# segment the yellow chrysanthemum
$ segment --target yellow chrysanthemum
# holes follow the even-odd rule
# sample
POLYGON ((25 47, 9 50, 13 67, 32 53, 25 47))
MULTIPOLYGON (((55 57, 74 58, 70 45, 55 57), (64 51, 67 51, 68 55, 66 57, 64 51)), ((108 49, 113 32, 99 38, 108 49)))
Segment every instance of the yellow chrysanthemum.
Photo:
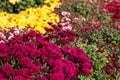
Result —
POLYGON ((19 0, 9 0, 10 3, 15 4, 19 2, 19 0))
POLYGON ((45 34, 46 33, 45 29, 39 26, 35 27, 34 30, 36 30, 40 32, 41 34, 45 34))
POLYGON ((31 8, 24 10, 26 11, 21 11, 20 13, 16 14, 10 14, 5 12, 1 12, 0 15, 0 28, 8 27, 6 28, 16 27, 16 26, 20 28, 24 28, 29 25, 31 28, 36 30, 43 34, 46 32, 44 28, 51 28, 51 26, 46 23, 49 22, 53 22, 55 24, 59 22, 59 18, 57 14, 54 13, 54 7, 55 9, 56 5, 59 5, 59 0, 45 0, 47 4, 48 2, 50 5, 51 6, 44 5, 41 7, 35 8, 31 8))

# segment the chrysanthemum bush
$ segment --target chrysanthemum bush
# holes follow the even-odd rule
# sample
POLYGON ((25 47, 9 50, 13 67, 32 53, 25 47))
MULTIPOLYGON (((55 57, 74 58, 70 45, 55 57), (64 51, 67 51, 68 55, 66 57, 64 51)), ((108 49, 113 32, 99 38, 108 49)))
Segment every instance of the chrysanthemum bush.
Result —
MULTIPOLYGON (((37 8, 32 8, 30 7, 22 11, 21 11, 17 14, 16 15, 14 11, 12 14, 5 12, 0 12, 0 28, 4 28, 4 27, 8 28, 17 27, 22 28, 26 28, 26 26, 31 26, 29 27, 35 30, 37 30, 43 34, 46 32, 44 28, 47 27, 47 28, 51 28, 52 27, 48 25, 47 22, 52 21, 53 23, 57 23, 59 22, 59 18, 57 14, 54 13, 54 8, 60 5, 61 4, 59 0, 53 0, 55 1, 49 0, 44 0, 44 5, 36 7, 37 8)), ((29 0, 28 1, 29 3, 29 0)))
MULTIPOLYGON (((0 30, 0 79, 4 80, 18 80, 20 79, 25 80, 29 79, 30 80, 80 80, 78 79, 85 80, 119 80, 120 78, 120 45, 119 47, 120 41, 120 35, 119 12, 119 2, 115 2, 112 0, 108 1, 108 2, 96 0, 95 1, 89 0, 74 0, 74 2, 70 2, 73 0, 64 0, 64 1, 63 5, 58 8, 54 10, 59 14, 60 18, 60 21, 58 25, 53 22, 48 22, 52 20, 47 20, 47 26, 51 26, 51 28, 45 26, 45 30, 48 32, 43 35, 36 31, 30 29, 33 28, 33 25, 25 26, 29 28, 29 29, 15 28, 7 30, 5 29, 0 30)), ((53 10, 55 5, 49 9, 53 10)), ((46 25, 40 21, 42 26, 46 25)), ((49 0, 46 0, 46 3, 49 3, 49 0)), ((46 6, 44 6, 47 10, 46 6)), ((37 28, 40 30, 42 29, 37 28)))
POLYGON ((0 29, 0 42, 6 43, 4 42, 6 42, 12 38, 16 35, 18 35, 22 33, 28 31, 26 29, 20 28, 11 28, 10 30, 5 28, 4 29, 0 29))
POLYGON ((110 3, 106 5, 105 6, 104 8, 108 11, 112 13, 112 20, 114 21, 118 19, 120 19, 120 8, 118 0, 114 0, 116 1, 110 3))
MULTIPOLYGON (((28 80, 26 79, 33 80, 79 80, 78 75, 83 75, 81 74, 90 75, 91 73, 91 62, 90 58, 87 57, 82 49, 80 48, 68 46, 66 44, 62 44, 62 46, 59 45, 61 44, 55 44, 55 42, 51 42, 49 41, 53 39, 53 37, 50 38, 50 34, 43 35, 33 30, 28 31, 24 29, 25 30, 18 29, 12 30, 14 29, 9 29, 11 30, 6 32, 5 30, 0 31, 7 37, 8 34, 9 36, 9 33, 13 33, 14 36, 12 38, 5 40, 7 41, 0 42, 0 79, 5 80, 9 80, 7 79, 14 80, 28 80), (18 31, 16 34, 15 31, 18 31)), ((63 32, 69 36, 74 36, 74 35, 72 31, 67 30, 63 32), (71 32, 72 34, 72 35, 70 34, 71 32)), ((63 31, 59 28, 57 28, 61 26, 59 25, 50 24, 59 32, 60 30, 61 32, 63 31)), ((59 39, 62 38, 63 35, 60 34, 60 36, 58 33, 59 39)), ((70 39, 68 42, 71 41, 70 39)))
MULTIPOLYGON (((119 80, 120 78, 120 56, 120 49, 119 42, 120 38, 119 30, 120 32, 119 21, 119 2, 114 2, 114 0, 113 0, 106 2, 102 0, 101 1, 97 0, 95 0, 95 2, 91 0, 85 0, 87 1, 80 0, 72 1, 70 2, 70 0, 69 1, 69 2, 65 2, 64 0, 62 7, 61 5, 59 9, 56 9, 56 11, 60 16, 61 20, 60 24, 65 26, 69 24, 72 24, 70 28, 71 29, 75 31, 75 45, 74 43, 70 43, 73 44, 70 46, 75 46, 84 49, 86 55, 91 59, 92 63, 92 74, 89 76, 85 76, 81 75, 78 77, 82 80, 119 80), (63 14, 61 16, 61 12, 64 13, 64 15, 63 14), (74 20, 75 17, 78 20, 74 20), (68 15, 64 16, 65 14, 66 14, 68 15), (93 13, 95 14, 90 14, 93 13), (90 1, 92 2, 89 2, 90 1)), ((68 27, 67 29, 69 29, 68 27)))

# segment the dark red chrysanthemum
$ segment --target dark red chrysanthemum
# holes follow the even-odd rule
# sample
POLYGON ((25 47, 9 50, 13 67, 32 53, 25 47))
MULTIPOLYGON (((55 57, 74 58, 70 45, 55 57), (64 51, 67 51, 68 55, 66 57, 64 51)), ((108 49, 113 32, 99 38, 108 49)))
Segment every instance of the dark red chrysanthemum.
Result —
POLYGON ((4 64, 6 65, 2 66, 2 68, 1 68, 3 73, 7 76, 9 76, 9 77, 14 75, 14 73, 15 73, 13 68, 12 65, 8 64, 4 64))

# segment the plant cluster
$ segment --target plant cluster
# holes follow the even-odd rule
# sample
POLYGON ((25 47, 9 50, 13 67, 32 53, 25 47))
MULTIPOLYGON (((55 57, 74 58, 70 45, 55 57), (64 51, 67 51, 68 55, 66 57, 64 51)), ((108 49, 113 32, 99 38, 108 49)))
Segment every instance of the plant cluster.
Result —
MULTIPOLYGON (((5 80, 9 79, 16 80, 27 80, 25 79, 34 80, 49 80, 47 79, 54 80, 79 80, 78 75, 84 74, 89 75, 91 74, 91 60, 85 55, 83 50, 80 48, 79 48, 68 46, 64 44, 64 45, 60 47, 59 44, 51 43, 48 38, 47 34, 44 36, 41 34, 33 30, 28 31, 22 30, 20 31, 18 28, 19 32, 19 33, 15 35, 10 39, 5 42, 1 42, 0 45, 0 68, 0 79, 4 79, 5 80)), ((70 37, 71 34, 68 33, 74 33, 71 31, 65 31, 64 33, 68 35, 70 37)), ((59 26, 57 25, 52 24, 53 27, 58 30, 59 26)), ((8 31, 7 34, 6 35, 10 33, 11 32, 13 33, 15 30, 12 31, 8 31)), ((6 33, 6 32, 3 31, 3 33, 6 33)), ((61 36, 60 38, 62 38, 61 36)))
POLYGON ((111 0, 111 2, 105 2, 97 0, 95 0, 95 2, 88 0, 90 1, 81 1, 83 0, 75 1, 70 1, 70 0, 67 2, 63 1, 63 5, 58 9, 56 10, 57 12, 60 16, 61 20, 60 24, 65 24, 63 23, 69 22, 69 24, 72 24, 72 30, 76 31, 75 32, 75 43, 70 43, 72 44, 71 46, 79 47, 83 49, 84 50, 86 55, 91 59, 92 63, 92 74, 89 76, 80 75, 79 78, 83 80, 109 80, 107 79, 114 80, 119 80, 120 78, 120 70, 119 72, 120 64, 120 51, 119 40, 120 35, 119 33, 120 29, 119 25, 119 19, 114 17, 114 21, 112 16, 114 15, 114 14, 118 16, 119 14, 119 2, 115 2, 111 0), (60 13, 60 12, 64 12, 63 11, 71 14, 70 15, 64 16, 61 14, 60 13), (108 60, 107 55, 110 55, 110 57, 108 60), (64 21, 66 20, 65 18, 69 19, 69 21, 64 21), (77 19, 75 22, 74 18, 77 17, 77 19), (110 10, 113 10, 112 14, 111 14, 110 10), (85 12, 86 12, 89 15, 86 15, 85 12), (116 56, 116 57, 114 61, 114 56, 116 56), (81 14, 83 11, 84 13, 84 14, 81 14), (107 8, 103 7, 106 6, 107 8), (85 11, 82 9, 86 9, 85 10, 85 11), (114 4, 114 8, 113 6, 114 4), (109 7, 109 11, 108 9, 109 7), (89 11, 90 9, 90 13, 89 11), (92 14, 93 13, 95 14, 92 14))
POLYGON ((119 78, 120 75, 118 75, 119 70, 120 72, 120 67, 118 63, 119 58, 117 54, 115 53, 111 54, 108 54, 107 57, 110 62, 105 65, 107 66, 104 66, 106 72, 109 76, 106 77, 109 79, 114 79, 112 78, 119 79, 120 77, 119 78))
MULTIPOLYGON (((44 0, 44 5, 34 9, 34 8, 25 9, 25 11, 22 11, 17 14, 9 14, 5 12, 0 12, 1 18, 0 23, 1 27, 0 34, 0 80, 39 80, 120 80, 120 35, 119 8, 119 4, 118 0, 111 0, 107 1, 103 0, 61 0, 61 4, 59 0, 44 0), (55 15, 54 11, 57 13, 55 15)), ((20 4, 20 1, 16 0, 12 0, 14 1, 12 5, 20 4)))
POLYGON ((55 11, 60 15, 60 12, 64 11, 62 10, 70 12, 72 16, 70 17, 78 17, 80 19, 84 18, 87 20, 85 21, 94 22, 98 21, 103 22, 109 22, 110 20, 111 14, 109 12, 105 12, 102 6, 104 6, 103 2, 104 3, 106 3, 102 1, 92 2, 92 0, 85 0, 87 1, 79 0, 73 0, 75 1, 69 0, 71 1, 68 0, 68 3, 67 1, 63 1, 61 7, 55 11))
POLYGON ((112 2, 110 5, 110 3, 106 5, 105 4, 105 9, 113 14, 112 16, 112 20, 115 21, 116 19, 120 19, 120 6, 118 1, 116 1, 112 2))
POLYGON ((6 42, 12 38, 16 35, 22 34, 24 31, 24 34, 27 30, 26 29, 18 28, 10 28, 12 29, 7 30, 9 29, 0 29, 0 42, 6 43, 4 42, 6 42))
POLYGON ((44 3, 46 4, 41 7, 33 8, 29 8, 24 11, 19 12, 21 13, 15 14, 10 14, 6 12, 0 12, 0 28, 4 28, 4 27, 8 28, 17 27, 22 28, 26 28, 26 26, 31 26, 29 27, 40 32, 43 34, 46 32, 44 28, 47 27, 47 28, 51 28, 47 23, 47 22, 52 21, 53 23, 57 23, 59 22, 59 18, 57 14, 54 13, 54 8, 60 4, 59 0, 49 1, 45 0, 44 3))
MULTIPOLYGON (((48 33, 45 34, 47 40, 48 40, 54 43, 59 45, 60 47, 63 46, 73 46, 75 41, 75 37, 76 35, 71 29, 67 28, 66 29, 64 28, 70 24, 64 25, 58 24, 58 25, 51 23, 53 22, 49 22, 47 23, 53 27, 53 29, 50 29, 46 28, 46 29, 48 33), (71 45, 71 43, 72 43, 72 44, 71 45)), ((71 25, 71 27, 72 27, 72 26, 71 25)))

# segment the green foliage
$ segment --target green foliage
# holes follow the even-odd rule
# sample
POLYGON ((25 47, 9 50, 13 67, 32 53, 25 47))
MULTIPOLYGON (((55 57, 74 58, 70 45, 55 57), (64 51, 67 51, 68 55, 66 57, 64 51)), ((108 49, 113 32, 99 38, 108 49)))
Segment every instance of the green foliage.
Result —
POLYGON ((7 12, 11 12, 9 13, 13 12, 13 5, 7 0, 0 0, 0 12, 4 11, 7 12))
POLYGON ((90 4, 86 3, 81 3, 83 4, 80 3, 76 5, 75 10, 81 15, 87 18, 87 20, 92 13, 93 15, 92 6, 90 4))
POLYGON ((100 22, 101 21, 101 22, 106 22, 107 23, 108 22, 109 23, 111 21, 111 16, 112 16, 110 13, 107 13, 107 12, 102 12, 102 11, 101 12, 98 12, 96 13, 96 16, 100 22), (102 13, 101 12, 102 12, 102 13))
POLYGON ((109 41, 116 45, 120 44, 120 36, 118 30, 115 28, 105 27, 101 27, 101 30, 94 32, 90 31, 92 32, 88 33, 86 32, 87 35, 83 37, 84 40, 88 40, 88 42, 90 42, 102 44, 107 41, 109 41))
POLYGON ((82 38, 86 40, 86 38, 89 42, 102 43, 103 43, 103 37, 100 32, 96 32, 96 33, 91 32, 84 37, 82 38))
POLYGON ((117 29, 115 28, 103 27, 101 31, 101 35, 102 35, 104 40, 107 41, 112 41, 112 43, 116 45, 119 44, 120 44, 120 36, 117 29))
POLYGON ((38 7, 38 6, 43 4, 43 0, 20 0, 18 3, 14 4, 10 3, 9 0, 0 0, 0 12, 4 11, 10 13, 19 13, 21 11, 25 10, 27 8, 34 8, 38 7))
POLYGON ((80 79, 85 80, 107 80, 106 77, 107 76, 103 68, 104 68, 104 67, 108 61, 107 57, 106 59, 107 52, 103 52, 101 53, 97 51, 100 49, 98 49, 96 44, 89 45, 85 43, 83 43, 79 40, 76 44, 76 46, 82 48, 85 52, 88 57, 89 55, 89 57, 92 61, 93 68, 92 71, 92 75, 88 76, 84 76, 86 75, 82 76, 84 75, 80 76, 79 75, 80 79))
POLYGON ((96 65, 97 62, 99 68, 97 69, 100 70, 101 70, 101 69, 106 63, 107 61, 108 63, 107 57, 106 59, 107 52, 101 52, 103 53, 98 52, 99 48, 98 50, 97 44, 88 45, 87 43, 83 43, 80 41, 79 40, 76 44, 76 46, 81 48, 85 51, 86 55, 88 55, 93 62, 94 60, 93 65, 96 65), (99 65, 100 64, 102 65, 99 65))

